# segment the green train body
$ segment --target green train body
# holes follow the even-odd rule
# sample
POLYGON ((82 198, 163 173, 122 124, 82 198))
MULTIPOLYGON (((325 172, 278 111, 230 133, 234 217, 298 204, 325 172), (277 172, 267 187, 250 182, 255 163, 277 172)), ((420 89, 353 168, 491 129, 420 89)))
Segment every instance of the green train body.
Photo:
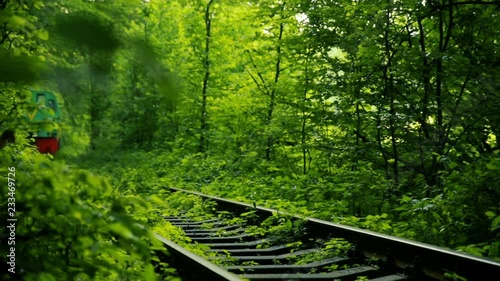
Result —
POLYGON ((52 92, 44 91, 36 91, 32 90, 31 93, 32 94, 31 101, 33 105, 32 109, 27 113, 28 121, 33 129, 33 132, 37 147, 41 153, 48 153, 55 154, 59 149, 59 141, 61 134, 60 126, 61 112, 57 97, 52 92))

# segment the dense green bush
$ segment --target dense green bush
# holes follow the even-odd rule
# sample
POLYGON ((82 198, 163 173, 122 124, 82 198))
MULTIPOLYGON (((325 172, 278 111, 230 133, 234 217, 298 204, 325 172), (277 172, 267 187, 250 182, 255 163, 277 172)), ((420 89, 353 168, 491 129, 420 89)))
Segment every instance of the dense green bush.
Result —
MULTIPOLYGON (((38 154, 33 148, 21 144, 8 146, 0 151, 0 159, 12 161, 2 161, 3 166, 0 170, 4 179, 8 176, 15 181, 15 190, 11 194, 15 201, 15 244, 11 245, 15 251, 15 275, 3 272, 2 280, 13 280, 17 278, 27 280, 156 280, 152 261, 154 257, 153 251, 163 248, 149 230, 161 222, 159 214, 155 215, 154 206, 163 201, 153 198, 143 198, 125 193, 120 194, 102 177, 97 176, 88 171, 69 166, 62 161, 53 161, 50 156, 38 154)), ((3 210, 7 210, 7 205, 9 193, 7 184, 3 184, 0 197, 3 210)), ((170 269, 164 273, 164 278, 173 278, 176 272, 170 269)), ((2 211, 1 220, 7 222, 7 212, 2 211)), ((4 264, 7 255, 2 254, 4 264)))
MULTIPOLYGON (((497 179, 495 158, 487 159, 481 164, 472 165, 460 173, 456 172, 444 178, 446 183, 445 192, 429 198, 409 193, 403 195, 397 200, 391 195, 390 184, 367 164, 358 163, 354 171, 350 165, 337 168, 329 175, 317 175, 313 173, 301 175, 282 171, 271 165, 257 166, 251 171, 238 170, 238 163, 228 163, 225 159, 214 156, 203 157, 199 154, 182 157, 177 154, 160 151, 123 154, 115 164, 102 164, 109 168, 109 176, 122 186, 135 187, 139 185, 143 187, 139 193, 169 196, 166 187, 175 186, 290 212, 319 218, 439 245, 458 249, 479 255, 498 257, 498 236, 500 221, 491 196, 483 194, 481 190, 497 179), (467 188, 462 188, 464 175, 470 182, 467 188)), ((196 203, 187 198, 174 197, 173 206, 184 206, 185 210, 200 203, 196 203)), ((199 215, 206 211, 211 212, 210 208, 198 208, 199 215)))

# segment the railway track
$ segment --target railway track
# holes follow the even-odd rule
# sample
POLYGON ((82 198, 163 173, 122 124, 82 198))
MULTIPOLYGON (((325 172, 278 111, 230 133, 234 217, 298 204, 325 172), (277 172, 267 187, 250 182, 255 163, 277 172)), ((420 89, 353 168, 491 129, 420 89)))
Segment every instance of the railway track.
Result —
POLYGON ((171 224, 181 228, 193 242, 209 245, 212 253, 216 254, 207 261, 158 236, 166 245, 173 256, 174 265, 179 271, 184 280, 205 280, 209 281, 228 280, 369 280, 377 281, 425 280, 500 280, 500 263, 431 245, 311 218, 302 218, 290 215, 278 216, 274 210, 171 187, 171 191, 190 193, 216 202, 218 211, 223 211, 231 216, 195 220, 189 217, 181 216, 165 217, 171 224), (254 225, 269 224, 274 220, 275 224, 285 223, 294 225, 287 230, 296 229, 291 233, 282 233, 278 236, 268 233, 256 233, 254 225), (243 215, 245 219, 237 219, 243 215))

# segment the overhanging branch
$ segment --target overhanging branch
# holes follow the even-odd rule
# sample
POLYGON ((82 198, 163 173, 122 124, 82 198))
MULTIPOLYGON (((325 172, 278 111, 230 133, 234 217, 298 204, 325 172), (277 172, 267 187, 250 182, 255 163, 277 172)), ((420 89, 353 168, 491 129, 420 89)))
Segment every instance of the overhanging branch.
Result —
POLYGON ((433 5, 431 8, 434 10, 448 9, 451 7, 455 7, 465 5, 491 5, 495 6, 500 7, 500 1, 465 1, 455 2, 449 1, 449 3, 440 5, 433 5))

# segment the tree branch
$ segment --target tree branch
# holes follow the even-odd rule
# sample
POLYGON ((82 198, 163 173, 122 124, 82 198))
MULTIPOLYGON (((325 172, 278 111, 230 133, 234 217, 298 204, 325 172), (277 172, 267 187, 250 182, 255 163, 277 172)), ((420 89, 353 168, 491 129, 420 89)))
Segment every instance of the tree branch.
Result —
POLYGON ((421 121, 421 125, 424 135, 428 139, 430 139, 430 136, 426 121, 428 112, 428 107, 430 91, 430 78, 429 63, 426 52, 425 39, 425 35, 421 19, 417 17, 417 21, 419 29, 420 36, 419 41, 421 49, 422 54, 423 70, 424 88, 423 107, 421 121))
POLYGON ((463 5, 493 5, 499 7, 500 7, 500 1, 467 1, 455 2, 449 1, 449 4, 435 5, 430 8, 433 10, 439 10, 443 9, 450 8, 463 5))
POLYGON ((454 108, 453 108, 450 120, 446 127, 446 132, 443 141, 448 139, 451 129, 453 122, 454 117, 455 117, 462 99, 464 93, 468 82, 470 79, 470 71, 461 87, 461 90, 458 97, 457 98, 454 108))
POLYGON ((269 95, 270 93, 269 88, 268 90, 267 84, 262 75, 258 69, 257 65, 256 65, 254 60, 249 50, 246 50, 247 54, 248 53, 253 66, 255 69, 257 73, 257 74, 262 82, 262 84, 265 89, 265 93, 269 95))
POLYGON ((471 127, 485 116, 478 116, 473 122, 463 129, 463 130, 458 136, 452 144, 450 144, 450 146, 444 154, 445 155, 447 155, 451 150, 451 149, 455 147, 455 146, 466 132, 468 132, 471 127))
POLYGON ((445 38, 444 43, 442 47, 442 51, 446 50, 448 46, 448 44, 450 40, 453 27, 453 6, 451 5, 453 2, 453 0, 448 0, 450 5, 449 5, 448 9, 449 19, 447 31, 445 38))
POLYGON ((260 84, 256 79, 252 73, 245 67, 244 66, 245 71, 249 74, 252 79, 257 86, 260 92, 264 93, 265 94, 269 94, 264 90, 263 90, 260 84))

